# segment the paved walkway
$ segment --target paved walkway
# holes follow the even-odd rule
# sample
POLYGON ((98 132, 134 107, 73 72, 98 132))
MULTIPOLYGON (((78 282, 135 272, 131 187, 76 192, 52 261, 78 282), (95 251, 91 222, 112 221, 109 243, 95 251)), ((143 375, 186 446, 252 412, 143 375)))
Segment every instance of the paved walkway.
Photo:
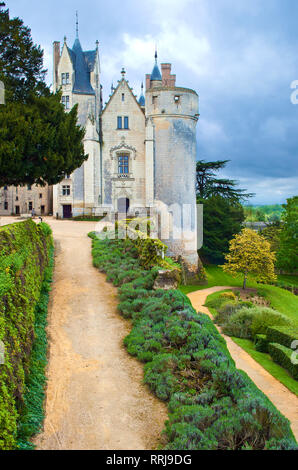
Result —
MULTIPOLYGON (((236 364, 237 368, 245 371, 263 393, 266 394, 271 401, 283 415, 289 419, 292 429, 297 441, 298 441, 298 397, 292 393, 282 384, 270 374, 248 354, 229 337, 222 334, 226 341, 230 353, 236 364)), ((214 287, 198 291, 188 294, 189 299, 191 300, 192 304, 196 311, 207 314, 212 318, 210 311, 204 305, 208 296, 212 293, 234 288, 221 286, 219 287, 214 287)))
POLYGON ((52 227, 56 244, 56 257, 53 289, 49 309, 49 322, 48 331, 50 342, 46 407, 46 416, 44 430, 35 440, 38 449, 49 450, 150 450, 156 448, 165 421, 168 417, 166 406, 156 398, 142 382, 143 376, 143 366, 135 359, 129 356, 123 346, 123 340, 130 330, 130 323, 120 317, 116 309, 118 302, 116 289, 105 281, 105 276, 92 266, 91 251, 91 240, 87 238, 87 233, 95 229, 95 224, 69 221, 58 221, 51 219, 45 219, 52 227))

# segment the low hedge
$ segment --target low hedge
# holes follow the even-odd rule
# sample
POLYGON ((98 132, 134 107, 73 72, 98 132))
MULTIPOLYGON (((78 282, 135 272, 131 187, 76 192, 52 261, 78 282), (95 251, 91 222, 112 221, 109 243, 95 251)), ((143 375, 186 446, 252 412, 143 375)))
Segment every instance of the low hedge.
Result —
POLYGON ((37 225, 31 220, 6 226, 0 228, 0 339, 5 347, 5 362, 0 367, 0 450, 11 450, 17 448, 18 428, 23 415, 28 409, 28 383, 29 373, 32 368, 31 353, 37 333, 36 329, 37 313, 36 309, 40 299, 44 278, 50 258, 50 250, 52 246, 51 229, 44 223, 37 225))
POLYGON ((298 380, 298 363, 293 363, 293 354, 296 358, 297 354, 293 350, 284 346, 280 344, 274 343, 270 343, 268 346, 269 353, 273 360, 278 364, 285 368, 291 375, 295 380, 298 380))
POLYGON ((244 372, 237 370, 223 339, 208 316, 196 313, 186 296, 177 290, 165 291, 152 289, 157 273, 156 269, 142 270, 138 258, 138 254, 133 242, 128 240, 99 240, 93 239, 93 264, 106 274, 119 288, 119 312, 132 320, 132 331, 124 341, 129 353, 145 363, 145 373, 144 380, 160 399, 168 402, 169 410, 169 419, 166 425, 165 434, 167 441, 164 448, 168 450, 273 449, 298 449, 288 421, 273 405, 269 400, 254 384, 244 372), (126 282, 125 272, 129 272, 130 281, 126 282), (136 271, 134 280, 131 271, 136 271))
POLYGON ((284 346, 288 348, 291 348, 293 342, 298 341, 298 330, 293 327, 281 326, 276 326, 268 328, 267 334, 268 340, 271 343, 277 343, 284 346))
POLYGON ((257 351, 265 353, 268 353, 268 340, 266 335, 261 334, 257 334, 255 338, 255 347, 257 351))

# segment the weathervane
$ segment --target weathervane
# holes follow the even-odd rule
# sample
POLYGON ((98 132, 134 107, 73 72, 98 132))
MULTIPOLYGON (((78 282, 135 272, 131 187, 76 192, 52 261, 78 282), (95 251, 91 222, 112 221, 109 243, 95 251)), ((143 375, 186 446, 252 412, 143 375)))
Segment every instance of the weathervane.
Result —
POLYGON ((79 24, 78 15, 78 11, 76 11, 76 35, 77 39, 79 35, 79 24))

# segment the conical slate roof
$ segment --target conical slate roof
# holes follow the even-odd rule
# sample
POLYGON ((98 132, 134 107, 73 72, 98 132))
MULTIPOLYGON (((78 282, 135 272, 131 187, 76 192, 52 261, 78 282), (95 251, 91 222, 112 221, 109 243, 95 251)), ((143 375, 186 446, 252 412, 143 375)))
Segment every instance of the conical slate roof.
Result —
POLYGON ((158 54, 157 56, 157 51, 156 49, 155 56, 155 65, 152 72, 151 77, 151 81, 162 81, 162 78, 161 73, 158 66, 157 62, 158 54))
POLYGON ((72 48, 72 52, 75 57, 74 65, 75 73, 75 82, 73 90, 74 93, 90 94, 94 94, 94 91, 91 85, 90 80, 90 70, 92 70, 92 62, 95 62, 95 58, 96 54, 91 54, 91 51, 88 51, 88 53, 84 53, 83 51, 78 37, 77 37, 72 48))

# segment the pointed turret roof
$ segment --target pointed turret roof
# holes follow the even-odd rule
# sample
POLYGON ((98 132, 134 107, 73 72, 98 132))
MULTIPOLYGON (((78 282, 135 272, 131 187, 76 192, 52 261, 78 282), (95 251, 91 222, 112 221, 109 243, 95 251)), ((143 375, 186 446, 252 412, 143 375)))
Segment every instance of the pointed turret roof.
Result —
POLYGON ((162 81, 162 78, 160 70, 158 66, 157 60, 158 56, 157 51, 156 49, 155 56, 155 65, 152 72, 151 77, 151 81, 162 81))
POLYGON ((80 41, 78 37, 76 37, 72 50, 72 52, 75 57, 74 65, 75 73, 75 82, 73 90, 74 93, 90 94, 94 94, 94 91, 91 85, 90 80, 90 71, 93 70, 96 56, 96 51, 89 51, 85 53, 83 52, 80 41))
POLYGON ((145 98, 143 93, 143 89, 144 87, 142 82, 141 89, 141 95, 139 99, 139 103, 141 107, 145 107, 145 98))

